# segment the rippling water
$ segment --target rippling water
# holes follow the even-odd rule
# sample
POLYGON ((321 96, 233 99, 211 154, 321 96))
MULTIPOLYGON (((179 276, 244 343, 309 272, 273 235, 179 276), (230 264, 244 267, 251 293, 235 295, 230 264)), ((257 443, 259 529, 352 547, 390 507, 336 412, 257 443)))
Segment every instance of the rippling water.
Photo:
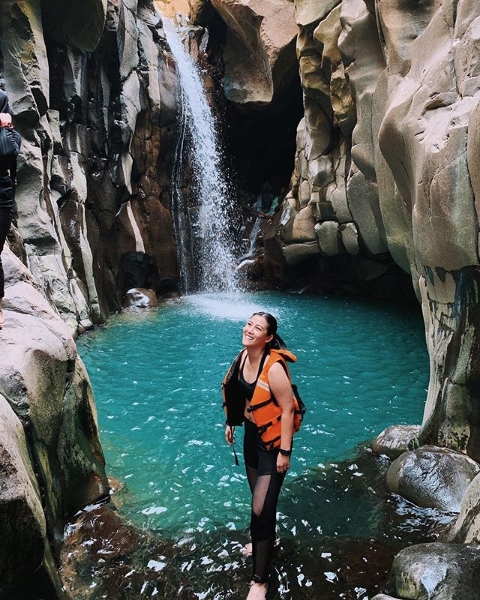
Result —
MULTIPOLYGON (((280 528, 292 535, 368 534, 378 525, 369 518, 352 519, 352 513, 368 511, 359 495, 346 496, 321 483, 328 466, 345 457, 358 443, 371 438, 390 424, 420 424, 428 379, 428 362, 420 311, 416 308, 357 300, 262 293, 218 296, 196 295, 169 302, 155 311, 127 313, 111 319, 108 325, 80 338, 78 346, 90 374, 98 408, 102 443, 105 451, 109 473, 125 483, 122 512, 139 526, 156 530, 178 539, 187 534, 225 530, 244 530, 248 523, 249 497, 243 466, 235 467, 231 450, 224 444, 220 384, 224 372, 241 345, 241 326, 254 310, 264 309, 278 316, 279 332, 300 360, 291 369, 308 409, 304 425, 296 437, 292 464, 279 505, 280 528)), ((236 447, 241 450, 241 433, 236 447)))

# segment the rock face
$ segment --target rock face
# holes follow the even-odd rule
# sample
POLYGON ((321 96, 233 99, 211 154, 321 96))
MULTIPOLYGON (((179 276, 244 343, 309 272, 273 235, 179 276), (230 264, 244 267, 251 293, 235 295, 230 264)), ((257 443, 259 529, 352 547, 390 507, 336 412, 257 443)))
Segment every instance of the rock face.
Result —
POLYGON ((169 149, 176 109, 176 80, 159 19, 150 0, 94 0, 63 2, 48 0, 5 0, 0 21, 0 72, 9 96, 15 124, 23 139, 17 174, 18 226, 10 242, 14 254, 6 248, 2 255, 6 275, 5 326, 0 333, 0 489, 2 549, 0 553, 0 598, 65 597, 56 567, 66 524, 78 510, 109 497, 103 453, 99 442, 93 391, 72 337, 96 323, 105 321, 111 311, 121 309, 124 294, 131 288, 146 288, 142 295, 154 306, 158 294, 174 289, 177 270, 169 206, 169 149))
POLYGON ((16 127, 23 136, 22 154, 19 162, 17 195, 19 232, 23 240, 29 268, 53 305, 58 308, 73 330, 104 321, 110 312, 121 308, 123 292, 134 286, 146 287, 158 294, 171 287, 177 271, 167 187, 170 131, 176 108, 174 66, 168 62, 159 18, 149 1, 94 0, 59 3, 51 0, 7 1, 2 4, 0 32, 3 73, 16 127), (131 253, 142 253, 145 269, 136 269, 136 281, 131 280, 131 253))
POLYGON ((54 559, 60 547, 66 522, 79 510, 108 496, 109 488, 105 473, 104 459, 98 436, 95 405, 88 377, 67 326, 39 289, 31 274, 12 252, 5 250, 2 257, 6 275, 6 293, 4 301, 5 324, 0 337, 0 354, 2 361, 0 372, 0 489, 2 548, 0 552, 0 597, 33 597, 37 586, 44 586, 46 598, 60 596, 60 584, 54 559))
POLYGON ((297 71, 294 49, 297 32, 294 15, 294 3, 290 0, 246 0, 242 3, 235 0, 212 0, 211 4, 226 25, 226 40, 223 55, 225 65, 224 82, 225 97, 229 100, 238 105, 269 105, 288 87, 297 71))

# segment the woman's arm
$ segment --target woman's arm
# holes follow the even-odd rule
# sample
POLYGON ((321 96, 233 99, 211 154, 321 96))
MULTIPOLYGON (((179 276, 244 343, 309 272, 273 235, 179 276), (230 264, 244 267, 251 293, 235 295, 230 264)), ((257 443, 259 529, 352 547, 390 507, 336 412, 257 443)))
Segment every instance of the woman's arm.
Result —
POLYGON ((226 426, 225 424, 225 439, 228 445, 232 445, 235 441, 235 438, 234 433, 235 427, 227 424, 226 426))
MULTIPOLYGON (((277 362, 269 369, 269 384, 272 392, 282 412, 281 425, 281 439, 280 448, 284 450, 291 450, 294 427, 294 406, 291 383, 282 365, 277 362)), ((279 452, 277 460, 277 472, 285 472, 290 466, 290 456, 284 456, 279 452)))

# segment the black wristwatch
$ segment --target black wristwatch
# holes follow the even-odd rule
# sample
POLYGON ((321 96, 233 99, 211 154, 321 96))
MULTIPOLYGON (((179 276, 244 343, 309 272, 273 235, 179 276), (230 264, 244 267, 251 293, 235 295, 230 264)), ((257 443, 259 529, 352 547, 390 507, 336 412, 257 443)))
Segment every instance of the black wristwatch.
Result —
POLYGON ((287 457, 291 455, 292 451, 291 449, 289 450, 287 450, 280 448, 279 451, 280 454, 287 457))

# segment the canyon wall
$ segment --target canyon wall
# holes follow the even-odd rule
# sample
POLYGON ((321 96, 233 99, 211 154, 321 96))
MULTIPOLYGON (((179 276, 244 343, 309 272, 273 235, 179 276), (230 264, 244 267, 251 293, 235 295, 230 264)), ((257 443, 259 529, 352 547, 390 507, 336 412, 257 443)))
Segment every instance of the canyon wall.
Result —
POLYGON ((160 293, 174 287, 177 271, 168 195, 168 148, 176 111, 174 66, 167 58, 159 18, 149 1, 118 1, 94 0, 70 3, 50 0, 18 1, 3 1, 0 28, 1 67, 16 126, 23 138, 17 185, 18 230, 25 249, 26 263, 52 304, 57 307, 74 331, 104 321, 111 312, 121 308, 123 295, 130 287, 146 287, 160 293))
POLYGON ((18 165, 16 194, 18 217, 2 256, 6 272, 5 325, 0 334, 0 491, 2 548, 0 552, 0 598, 64 598, 57 567, 66 523, 79 511, 91 504, 109 500, 109 489, 96 418, 96 410, 90 382, 73 340, 76 335, 121 309, 123 297, 129 288, 147 287, 160 295, 176 288, 177 269, 168 195, 170 141, 176 112, 174 64, 166 50, 160 20, 151 2, 138 0, 73 0, 4 0, 0 25, 0 70, 16 126, 23 139, 18 165))

